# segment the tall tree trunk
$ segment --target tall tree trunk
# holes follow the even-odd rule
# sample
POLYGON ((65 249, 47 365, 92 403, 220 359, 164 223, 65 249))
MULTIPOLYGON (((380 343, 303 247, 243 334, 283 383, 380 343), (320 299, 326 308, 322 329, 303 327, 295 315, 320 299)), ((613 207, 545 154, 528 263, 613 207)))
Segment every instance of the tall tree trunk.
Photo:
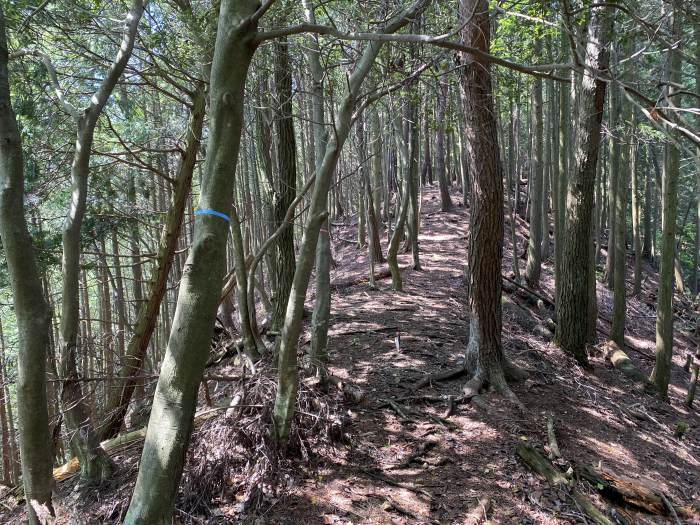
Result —
MULTIPOLYGON (((543 211, 543 125, 542 102, 542 80, 537 77, 534 81, 531 114, 532 126, 534 130, 532 154, 530 165, 530 187, 531 205, 529 238, 525 279, 529 286, 535 288, 539 287, 541 268, 543 226, 544 222, 543 211)), ((541 56, 541 39, 535 39, 535 56, 541 56)))
MULTIPOLYGON (((664 165, 662 181, 662 230, 661 263, 659 275, 656 327, 656 356, 655 365, 650 378, 656 386, 660 397, 664 400, 668 399, 668 389, 673 351, 673 322, 674 264, 676 256, 676 241, 678 197, 678 189, 680 170, 680 150, 668 139, 665 148, 664 165)), ((673 14, 672 31, 679 44, 669 50, 668 63, 668 80, 666 96, 670 97, 681 83, 681 56, 680 43, 682 39, 682 30, 680 9, 676 7, 673 14)))
POLYGON ((80 113, 73 108, 73 115, 76 119, 77 127, 75 148, 71 172, 71 198, 63 229, 63 249, 62 266, 63 278, 61 327, 61 354, 60 365, 62 380, 61 402, 67 427, 71 436, 71 446, 80 461, 82 478, 91 482, 106 480, 113 470, 112 462, 101 447, 84 400, 78 368, 79 358, 78 336, 79 326, 79 269, 81 246, 81 227, 86 208, 90 158, 95 128, 100 115, 127 64, 134 46, 139 22, 144 10, 143 0, 133 0, 126 21, 124 32, 119 50, 104 79, 90 100, 90 105, 80 113))
POLYGON ((437 95, 436 120, 436 132, 437 130, 435 156, 436 154, 436 170, 439 187, 442 211, 447 211, 453 206, 449 192, 449 187, 446 170, 445 128, 445 114, 447 102, 447 82, 444 75, 440 77, 437 95))
MULTIPOLYGON (((381 41, 368 42, 353 71, 346 79, 345 94, 336 113, 334 124, 335 133, 329 137, 321 166, 318 171, 309 209, 309 219, 305 229, 299 251, 294 279, 279 348, 278 377, 277 392, 273 416, 279 445, 284 449, 289 436, 298 386, 297 348, 308 285, 320 230, 327 216, 327 203, 329 187, 336 168, 340 152, 349 132, 356 100, 361 86, 382 46, 381 41)), ((392 34, 426 9, 429 2, 425 0, 418 1, 393 18, 380 31, 392 34)))
POLYGON ((140 380, 134 378, 141 373, 148 348, 157 323, 159 310, 167 289, 167 281, 174 258, 197 156, 199 150, 205 113, 205 104, 204 83, 199 83, 193 92, 192 102, 185 146, 176 178, 175 187, 160 238, 157 255, 147 289, 147 300, 139 306, 139 310, 134 326, 134 331, 128 343, 122 365, 117 374, 118 380, 108 399, 108 403, 105 410, 106 417, 100 428, 100 435, 102 440, 108 439, 117 435, 122 424, 135 389, 140 380))
POLYGON ((369 160, 367 154, 367 139, 366 135, 364 115, 359 115, 356 124, 356 130, 358 138, 358 153, 360 160, 360 178, 362 185, 362 190, 366 203, 367 231, 369 238, 369 254, 372 261, 384 262, 384 259, 381 248, 378 216, 375 214, 374 191, 371 180, 369 167, 366 165, 369 160))
POLYGON ((608 126, 611 131, 609 139, 609 162, 608 225, 608 242, 604 278, 605 282, 609 289, 614 289, 615 259, 616 252, 615 247, 616 241, 615 237, 617 232, 616 223, 618 216, 616 212, 616 204, 618 200, 618 189, 621 176, 621 157, 622 149, 618 137, 620 132, 619 128, 620 122, 620 88, 615 86, 610 89, 609 119, 608 126))
MULTIPOLYGON (((571 115, 570 110, 570 90, 566 84, 559 84, 559 96, 558 157, 558 170, 561 178, 557 195, 557 221, 559 226, 555 228, 555 245, 559 246, 555 251, 555 309, 559 309, 562 274, 562 265, 565 240, 566 203, 567 197, 569 173, 570 130, 571 115)), ((562 31, 560 44, 562 57, 566 57, 570 54, 567 49, 568 45, 567 35, 562 31)))
MULTIPOLYGON (((693 259, 693 275, 692 280, 694 293, 700 296, 700 147, 696 147, 695 157, 696 173, 696 190, 695 241, 693 259)), ((700 100, 700 24, 695 24, 694 32, 695 48, 695 79, 696 95, 700 100)), ((700 115, 696 115, 696 129, 700 129, 700 115)), ((700 325, 697 332, 700 333, 700 325)))
MULTIPOLYGON (((296 181, 297 177, 296 164, 296 144, 292 112, 293 92, 288 41, 284 39, 275 43, 273 48, 275 57, 274 72, 276 99, 279 106, 276 122, 276 149, 278 160, 279 177, 274 192, 275 226, 279 227, 284 221, 287 210, 296 196, 296 181)), ((281 234, 276 245, 277 258, 276 265, 276 299, 273 304, 272 329, 279 332, 284 323, 284 318, 295 269, 294 230, 293 222, 281 234)))
POLYGON ((636 126, 636 114, 633 110, 632 117, 632 130, 629 135, 630 141, 629 146, 629 155, 630 175, 632 183, 631 193, 632 203, 632 219, 634 258, 634 273, 633 294, 638 297, 641 292, 642 272, 642 260, 643 256, 640 229, 640 216, 639 189, 638 184, 639 178, 637 172, 637 149, 636 126))
MULTIPOLYGON (((626 307, 626 240, 627 210, 630 172, 631 167, 630 158, 630 145, 619 144, 620 152, 620 169, 617 175, 616 191, 614 212, 615 216, 614 225, 615 230, 614 239, 614 246, 610 247, 615 253, 613 260, 613 304, 611 338, 620 348, 624 348, 624 342, 626 307)), ((631 106, 627 100, 621 102, 619 134, 620 139, 624 137, 627 142, 631 142, 629 139, 633 132, 631 125, 631 106)), ((628 46, 624 46, 625 50, 629 50, 628 46)))
MULTIPOLYGON (((490 64, 472 56, 465 55, 461 58, 464 65, 461 77, 461 85, 466 122, 466 138, 469 144, 470 165, 475 167, 472 179, 471 225, 468 243, 468 292, 469 340, 465 354, 465 362, 472 376, 465 388, 477 392, 485 382, 509 397, 514 397, 506 382, 506 372, 511 369, 503 353, 501 341, 502 324, 501 307, 501 272, 503 241, 503 176, 499 152, 497 126, 494 109, 490 64)), ((461 32, 465 44, 488 53, 490 49, 490 27, 488 2, 484 0, 462 0, 462 15, 469 21, 461 32)))
MULTIPOLYGON (((316 277, 315 281, 316 293, 311 327, 312 335, 310 350, 311 371, 321 378, 325 378, 328 359, 327 345, 331 303, 330 278, 330 269, 332 257, 329 230, 330 225, 327 217, 319 231, 315 255, 316 277)), ((314 153, 314 163, 315 175, 317 179, 322 176, 321 172, 328 139, 324 126, 325 116, 323 84, 325 75, 320 59, 320 48, 317 35, 312 35, 306 51, 310 66, 313 83, 311 91, 312 121, 315 148, 314 153)), ((308 23, 314 24, 316 20, 311 0, 303 0, 305 18, 308 23)), ((328 207, 327 202, 324 210, 327 215, 328 207)))
MULTIPOLYGON (((653 183, 651 171, 648 168, 648 162, 646 162, 647 168, 644 172, 644 190, 645 194, 644 201, 644 215, 643 219, 644 237, 642 252, 645 259, 651 262, 652 258, 654 241, 653 240, 653 232, 652 228, 653 216, 653 211, 654 207, 652 206, 653 190, 653 183)), ((651 145, 646 147, 650 149, 651 145)))
POLYGON ((589 289, 590 285, 591 243, 596 166, 598 161, 600 134, 605 99, 606 83, 594 77, 594 71, 606 72, 608 65, 608 53, 607 48, 612 32, 613 20, 606 5, 591 7, 585 60, 586 67, 581 84, 576 121, 576 142, 575 165, 568 186, 565 237, 561 273, 562 282, 556 333, 558 344, 567 351, 572 353, 580 364, 588 364, 586 349, 587 335, 587 324, 582 322, 588 315, 590 300, 589 289))
POLYGON ((397 149, 400 153, 401 165, 401 172, 403 173, 402 192, 400 203, 397 198, 397 221, 387 249, 387 261, 392 280, 392 289, 396 291, 403 291, 403 283, 398 262, 398 256, 399 246, 402 240, 410 203, 411 184, 413 175, 411 171, 414 165, 412 157, 412 146, 414 142, 414 136, 416 129, 412 122, 415 115, 415 104, 408 99, 406 109, 409 135, 408 141, 404 141, 402 130, 402 119, 400 114, 397 110, 394 125, 397 144, 397 149))
POLYGON ((234 181, 242 131, 245 83, 254 50, 258 23, 251 18, 260 4, 255 0, 223 0, 220 7, 217 37, 213 59, 209 92, 211 109, 207 150, 198 214, 195 222, 193 242, 182 279, 171 333, 155 393, 136 484, 124 524, 129 525, 164 525, 172 522, 172 511, 191 433, 199 386, 209 352, 225 269, 226 247, 230 223, 212 211, 231 217, 233 209, 234 181))
POLYGON ((0 6, 0 233, 11 284, 19 339, 16 386, 22 471, 28 518, 30 525, 48 523, 54 514, 52 503, 52 460, 48 419, 46 384, 46 362, 51 322, 48 306, 44 297, 33 244, 28 230, 24 205, 24 179, 21 137, 11 103, 8 68, 8 54, 4 12, 0 6))

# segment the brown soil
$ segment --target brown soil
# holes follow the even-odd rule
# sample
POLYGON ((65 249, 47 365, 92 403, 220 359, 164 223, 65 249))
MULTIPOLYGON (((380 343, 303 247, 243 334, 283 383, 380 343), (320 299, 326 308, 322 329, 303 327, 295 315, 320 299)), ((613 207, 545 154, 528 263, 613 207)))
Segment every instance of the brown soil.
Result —
MULTIPOLYGON (((531 371, 529 379, 512 387, 526 409, 526 413, 491 392, 484 394, 487 410, 468 404, 457 405, 451 415, 445 418, 449 396, 459 397, 465 378, 439 382, 412 393, 410 386, 425 375, 458 367, 466 345, 466 323, 462 281, 469 210, 457 205, 449 214, 440 212, 436 189, 424 188, 420 242, 422 271, 412 271, 410 253, 400 255, 405 292, 392 292, 389 279, 377 280, 378 290, 371 290, 366 282, 334 290, 329 349, 333 374, 360 386, 367 394, 366 404, 344 404, 347 444, 321 447, 288 478, 287 489, 268 499, 262 511, 251 523, 290 524, 359 524, 466 523, 469 514, 485 496, 492 501, 491 522, 503 524, 547 524, 588 523, 579 508, 563 493, 555 492, 518 460, 514 447, 524 441, 540 449, 547 443, 546 416, 553 416, 561 455, 560 468, 593 464, 654 485, 676 504, 700 506, 700 418, 696 409, 690 410, 683 405, 689 375, 681 369, 691 339, 678 330, 669 405, 643 393, 593 350, 591 371, 585 371, 549 341, 545 320, 553 312, 532 307, 521 292, 507 296, 520 307, 505 308, 503 342, 506 354, 521 367, 531 371), (682 421, 689 426, 681 440, 674 437, 675 424, 682 421), (649 419, 634 418, 634 413, 645 412, 649 419)), ((647 373, 653 364, 655 272, 648 267, 642 297, 628 299, 628 354, 647 373)), ((81 510, 88 523, 114 523, 122 516, 134 482, 140 446, 119 451, 120 474, 111 488, 94 492, 94 497, 81 510)), ((334 228, 335 241, 333 283, 347 283, 368 274, 366 253, 347 241, 356 238, 356 226, 347 222, 334 228)), ((175 520, 184 523, 238 523, 232 504, 221 501, 215 516, 204 519, 178 512, 175 520)), ((601 343, 609 330, 611 292, 599 284, 601 343)), ((635 523, 673 523, 669 519, 617 508, 635 523)), ((551 264, 545 264, 540 294, 551 299, 553 293, 551 264)), ((605 513, 613 507, 583 482, 579 485, 605 513)), ((73 480, 59 487, 63 504, 74 505, 73 480)), ((504 247, 504 274, 510 270, 511 247, 504 247)), ((517 236, 521 247, 526 231, 522 222, 517 236)), ((0 519, 18 519, 18 509, 0 519)))

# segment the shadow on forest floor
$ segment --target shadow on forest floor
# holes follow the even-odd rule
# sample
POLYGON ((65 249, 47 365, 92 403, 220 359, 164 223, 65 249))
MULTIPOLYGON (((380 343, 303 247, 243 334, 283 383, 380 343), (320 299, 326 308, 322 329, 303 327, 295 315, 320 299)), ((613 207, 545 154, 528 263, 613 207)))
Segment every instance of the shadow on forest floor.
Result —
MULTIPOLYGON (((550 524, 585 523, 579 508, 552 491, 517 459, 514 448, 522 440, 539 447, 547 443, 546 416, 553 417, 563 458, 578 465, 599 464, 622 475, 649 480, 678 504, 698 504, 700 476, 700 420, 696 408, 690 412, 683 404, 688 375, 681 369, 690 342, 685 335, 677 334, 669 405, 643 394, 598 355, 592 355, 593 371, 584 371, 550 342, 545 320, 552 312, 533 307, 517 292, 506 296, 516 307, 504 307, 503 348, 515 363, 532 371, 528 380, 512 386, 526 408, 525 414, 494 394, 485 393, 488 413, 471 405, 458 405, 447 419, 448 396, 459 396, 464 378, 432 384, 413 394, 408 387, 426 375, 458 366, 466 345, 466 318, 462 283, 469 211, 461 205, 446 213, 440 212, 437 188, 424 187, 420 241, 422 271, 413 271, 410 253, 400 255, 405 292, 392 292, 389 279, 379 279, 375 291, 365 283, 334 288, 329 348, 333 374, 358 385, 368 393, 365 405, 345 405, 347 445, 323 448, 299 471, 287 490, 251 522, 258 524, 356 524, 463 523, 482 497, 493 501, 492 522, 504 524, 550 524), (681 420, 689 425, 682 442, 673 437, 674 426, 681 420), (630 419, 628 409, 634 406, 647 411, 650 420, 630 419)), ((628 298, 628 349, 637 366, 648 372, 653 362, 655 275, 649 267, 641 296, 628 298)), ((119 453, 120 474, 106 492, 94 492, 94 504, 103 522, 114 523, 127 506, 134 481, 141 444, 119 453)), ((350 283, 368 274, 366 251, 355 247, 356 225, 348 220, 334 227, 336 269, 332 271, 332 283, 350 283)), ((609 330, 611 292, 598 283, 601 318, 597 322, 602 343, 609 330)), ((204 520, 180 513, 175 516, 178 523, 235 523, 220 513, 204 520)), ((551 264, 545 262, 539 293, 552 298, 553 281, 551 264)), ((504 273, 512 271, 509 224, 507 220, 504 273)), ((667 523, 665 519, 636 512, 634 523, 667 523)), ((522 250, 527 232, 525 222, 520 220, 516 239, 522 250)), ((67 482, 59 491, 70 501, 73 484, 67 482)), ((600 509, 610 504, 591 494, 600 509)), ((306 331, 302 343, 310 339, 306 331)))

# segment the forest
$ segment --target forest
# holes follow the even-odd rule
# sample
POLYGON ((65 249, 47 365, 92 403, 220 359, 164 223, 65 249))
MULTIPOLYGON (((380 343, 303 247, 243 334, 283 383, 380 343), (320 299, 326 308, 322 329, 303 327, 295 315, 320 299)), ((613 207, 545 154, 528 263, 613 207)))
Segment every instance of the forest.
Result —
POLYGON ((696 398, 700 365, 700 4, 682 0, 298 0, 0 0, 0 523, 37 525, 296 524, 621 525, 700 524, 700 415, 696 398))

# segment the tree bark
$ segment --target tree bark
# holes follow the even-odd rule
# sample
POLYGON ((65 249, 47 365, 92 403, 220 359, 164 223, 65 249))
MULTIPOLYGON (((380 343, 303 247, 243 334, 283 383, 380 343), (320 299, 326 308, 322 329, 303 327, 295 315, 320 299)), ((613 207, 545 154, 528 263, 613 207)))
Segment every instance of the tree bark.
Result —
MULTIPOLYGON (((539 288, 541 269, 543 226, 544 222, 543 211, 543 138, 542 81, 537 77, 534 81, 531 114, 532 128, 534 128, 532 155, 530 165, 530 186, 531 206, 529 238, 525 276, 526 283, 532 288, 539 288)), ((535 41, 535 56, 541 56, 541 41, 538 37, 535 41)))
POLYGON ((46 389, 46 363, 51 321, 49 310, 43 292, 33 244, 27 225, 24 204, 24 173, 21 137, 11 102, 8 67, 8 54, 4 11, 0 9, 0 233, 11 283, 19 340, 16 386, 22 473, 29 525, 48 523, 54 514, 52 503, 51 452, 46 389))
MULTIPOLYGON (((307 289, 313 265, 319 233, 327 215, 327 203, 329 187, 337 164, 340 152, 349 132, 356 100, 359 94, 359 90, 382 46, 382 42, 373 41, 368 43, 359 59, 353 72, 346 79, 345 94, 336 113, 334 123, 335 133, 329 137, 322 162, 317 175, 309 209, 309 220, 306 226, 300 247, 293 284, 279 347, 278 378, 277 392, 273 416, 278 442, 283 449, 286 445, 291 427, 298 384, 297 357, 297 348, 307 289)), ((390 20, 381 30, 386 33, 392 33, 404 26, 428 6, 428 0, 419 0, 390 20)))
POLYGON ((568 185, 565 236, 561 273, 562 280, 560 300, 558 304, 556 338, 559 345, 574 356, 582 364, 588 364, 586 349, 587 324, 581 321, 587 318, 590 303, 589 284, 590 265, 592 258, 590 254, 593 219, 594 190, 599 148, 601 124, 604 108, 606 85, 604 81, 596 79, 592 71, 606 71, 608 66, 608 53, 607 46, 611 37, 613 22, 607 6, 602 5, 591 8, 585 59, 587 66, 582 79, 578 104, 579 108, 576 120, 576 142, 575 165, 568 185))
MULTIPOLYGON (((208 356, 225 268, 229 223, 221 217, 205 213, 198 215, 195 221, 193 243, 184 269, 171 333, 155 393, 136 485, 124 523, 128 525, 164 525, 172 522, 172 511, 191 433, 199 385, 208 356)), ((211 71, 210 92, 211 113, 206 161, 203 175, 199 207, 201 211, 211 210, 231 216, 233 209, 234 180, 242 130, 245 81, 256 44, 257 22, 250 19, 260 5, 256 0, 223 0, 220 7, 217 37, 211 71)))
MULTIPOLYGON (((461 87, 464 103, 466 140, 469 145, 470 166, 478 167, 472 174, 471 226, 468 238, 468 267, 467 278, 468 290, 469 340, 465 354, 465 364, 472 376, 466 387, 477 393, 481 386, 488 383, 497 391, 509 397, 513 396, 506 382, 506 370, 508 366, 501 344, 502 319, 501 310, 501 273, 503 242, 503 175, 499 152, 497 126, 495 117, 490 64, 471 56, 462 54, 461 60, 464 65, 461 77, 461 87)), ((488 2, 484 0, 462 0, 462 15, 469 21, 461 32, 464 43, 487 53, 490 49, 490 26, 488 2)))
MULTIPOLYGON (((275 226, 279 227, 284 221, 287 210, 296 196, 297 162, 296 143, 292 113, 293 91, 288 42, 286 38, 282 41, 276 41, 273 50, 275 58, 274 71, 275 92, 278 106, 278 114, 276 120, 276 148, 278 163, 279 176, 274 189, 274 204, 275 226)), ((295 269, 294 234, 293 220, 279 237, 276 246, 276 281, 277 285, 272 315, 272 330, 279 331, 284 323, 284 318, 295 269)))
MULTIPOLYGON (((330 282, 330 269, 332 257, 329 230, 330 225, 327 218, 319 231, 319 236, 315 254, 316 274, 315 284, 316 290, 316 296, 311 325, 312 337, 310 349, 310 358, 311 370, 318 377, 325 379, 328 360, 327 343, 330 318, 331 299, 330 282)), ((313 82, 311 93, 312 115, 312 122, 315 148, 314 153, 314 166, 316 178, 320 177, 328 138, 324 128, 325 120, 325 114, 323 84, 325 76, 320 60, 320 48, 317 35, 311 35, 309 44, 306 51, 310 66, 313 82)), ((315 15, 310 0, 303 0, 305 19, 310 23, 315 24, 315 15)), ((325 210, 327 214, 328 207, 327 202, 325 210)))
POLYGON ((140 375, 151 339, 155 329, 161 304, 165 295, 168 277, 173 262, 196 161, 200 145, 205 112, 205 83, 199 83, 193 92, 192 104, 187 130, 186 144, 181 160, 170 205, 161 234, 153 271, 147 289, 147 301, 140 305, 133 334, 128 343, 122 365, 117 374, 117 382, 109 397, 105 411, 106 417, 100 428, 100 440, 105 440, 116 436, 122 424, 138 381, 134 377, 140 375))
MULTIPOLYGON (((680 175, 680 151, 671 141, 667 141, 665 148, 664 165, 662 181, 662 230, 661 263, 659 275, 656 327, 656 360, 650 378, 655 384, 662 400, 667 400, 673 350, 673 323, 674 265, 676 257, 676 241, 679 175, 680 175)), ((679 45, 669 50, 667 97, 677 90, 674 86, 681 84, 681 57, 680 42, 682 38, 682 30, 680 10, 676 8, 673 15, 672 29, 675 38, 679 39, 679 45)))
POLYGON ((608 126, 610 130, 609 145, 609 170, 608 215, 608 243, 604 277, 604 281, 611 291, 614 287, 615 257, 616 236, 617 232, 616 222, 618 218, 617 209, 619 181, 622 175, 621 170, 621 155, 622 149, 619 141, 615 136, 619 134, 620 114, 620 88, 615 86, 610 89, 610 98, 608 126))
POLYGON ((641 292, 642 272, 642 261, 643 255, 640 231, 640 216, 639 189, 638 184, 639 178, 637 172, 637 149, 636 126, 636 114, 632 113, 632 130, 630 134, 629 155, 630 175, 632 183, 631 193, 632 203, 632 219, 634 258, 634 271, 633 294, 638 297, 641 292))
MULTIPOLYGON (((624 347, 624 342, 626 307, 626 239, 627 211, 630 171, 631 165, 629 161, 630 149, 628 145, 619 144, 619 171, 616 176, 616 193, 614 201, 614 223, 615 233, 613 237, 615 245, 607 247, 609 251, 614 250, 613 265, 613 303, 611 339, 621 347, 624 347)), ((633 131, 630 126, 631 106, 627 100, 621 102, 620 124, 619 135, 628 140, 633 131)))
POLYGON ((449 192, 449 186, 447 178, 446 167, 445 130, 445 122, 444 122, 447 100, 447 83, 445 78, 441 75, 437 92, 436 123, 436 146, 435 150, 436 160, 436 171, 439 187, 442 211, 447 211, 453 206, 449 192))
POLYGON ((101 448, 83 396, 78 367, 79 357, 78 337, 79 325, 79 270, 81 246, 81 226, 86 209, 90 158, 95 128, 100 115, 127 64, 134 46, 139 22, 144 10, 143 0, 133 0, 127 18, 124 32, 118 53, 101 84, 90 100, 90 105, 81 112, 73 111, 77 125, 76 140, 71 173, 71 198, 63 229, 63 248, 62 269, 63 275, 61 323, 60 327, 61 345, 60 369, 62 380, 61 402, 67 427, 71 436, 71 447, 81 463, 81 478, 91 482, 104 481, 112 472, 114 467, 109 458, 101 448))

